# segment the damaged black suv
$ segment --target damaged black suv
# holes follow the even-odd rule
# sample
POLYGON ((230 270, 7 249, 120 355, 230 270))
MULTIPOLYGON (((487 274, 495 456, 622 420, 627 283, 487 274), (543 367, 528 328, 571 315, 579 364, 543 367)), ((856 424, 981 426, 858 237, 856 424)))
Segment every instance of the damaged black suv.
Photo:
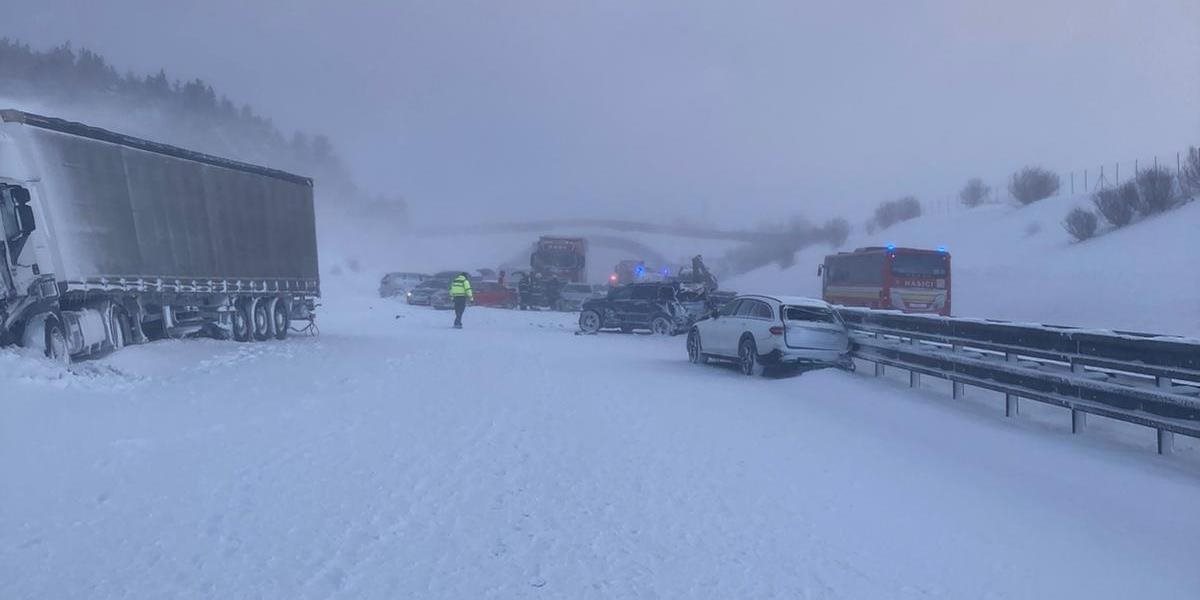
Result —
POLYGON ((651 283, 636 283, 610 289, 606 297, 588 300, 582 304, 579 320, 580 330, 585 333, 595 333, 603 329, 618 329, 624 332, 647 330, 659 335, 674 335, 686 331, 699 315, 694 314, 678 301, 676 284, 665 282, 651 283))

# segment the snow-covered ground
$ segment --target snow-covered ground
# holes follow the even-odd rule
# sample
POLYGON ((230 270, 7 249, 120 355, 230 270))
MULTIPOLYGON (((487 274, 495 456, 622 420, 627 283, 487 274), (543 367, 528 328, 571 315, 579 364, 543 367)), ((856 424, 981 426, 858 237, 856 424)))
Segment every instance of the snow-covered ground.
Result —
POLYGON ((1195 598, 1200 596, 1200 449, 1184 439, 1176 456, 1156 456, 1150 431, 1095 419, 1084 436, 1071 436, 1065 414, 1023 404, 1020 419, 1004 419, 1000 402, 975 391, 956 403, 933 381, 921 392, 863 375, 826 371, 785 379, 749 379, 729 369, 687 364, 682 339, 627 335, 574 336, 573 315, 471 309, 463 331, 449 330, 449 314, 372 298, 367 291, 330 297, 321 311, 322 336, 251 345, 202 340, 152 343, 77 366, 69 374, 13 349, 0 349, 0 598, 1112 598, 1195 598))

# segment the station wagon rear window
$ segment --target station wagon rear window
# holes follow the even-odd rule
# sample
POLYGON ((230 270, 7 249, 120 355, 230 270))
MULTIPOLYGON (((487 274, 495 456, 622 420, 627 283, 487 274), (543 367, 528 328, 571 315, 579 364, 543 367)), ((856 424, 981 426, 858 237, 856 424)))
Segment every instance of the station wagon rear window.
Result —
POLYGON ((785 321, 810 322, 835 323, 840 323, 840 321, 834 312, 828 308, 822 307, 786 306, 783 310, 785 321))

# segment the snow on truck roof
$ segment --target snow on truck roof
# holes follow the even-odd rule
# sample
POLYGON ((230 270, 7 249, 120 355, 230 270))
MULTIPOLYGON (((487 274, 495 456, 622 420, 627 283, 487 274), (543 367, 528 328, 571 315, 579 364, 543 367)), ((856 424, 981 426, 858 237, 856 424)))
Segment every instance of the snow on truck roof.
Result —
POLYGON ((151 141, 67 120, 35 114, 13 109, 0 109, 0 122, 16 123, 105 142, 154 153, 284 180, 309 187, 314 186, 310 178, 275 169, 215 156, 170 145, 151 141))

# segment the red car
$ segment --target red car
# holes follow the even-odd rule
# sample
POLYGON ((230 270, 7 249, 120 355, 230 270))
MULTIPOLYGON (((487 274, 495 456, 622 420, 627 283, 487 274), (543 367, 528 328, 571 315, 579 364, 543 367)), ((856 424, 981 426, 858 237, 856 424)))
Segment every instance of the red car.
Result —
POLYGON ((515 308, 518 303, 518 296, 515 291, 494 281, 484 281, 473 284, 474 303, 478 306, 509 308, 515 308))

